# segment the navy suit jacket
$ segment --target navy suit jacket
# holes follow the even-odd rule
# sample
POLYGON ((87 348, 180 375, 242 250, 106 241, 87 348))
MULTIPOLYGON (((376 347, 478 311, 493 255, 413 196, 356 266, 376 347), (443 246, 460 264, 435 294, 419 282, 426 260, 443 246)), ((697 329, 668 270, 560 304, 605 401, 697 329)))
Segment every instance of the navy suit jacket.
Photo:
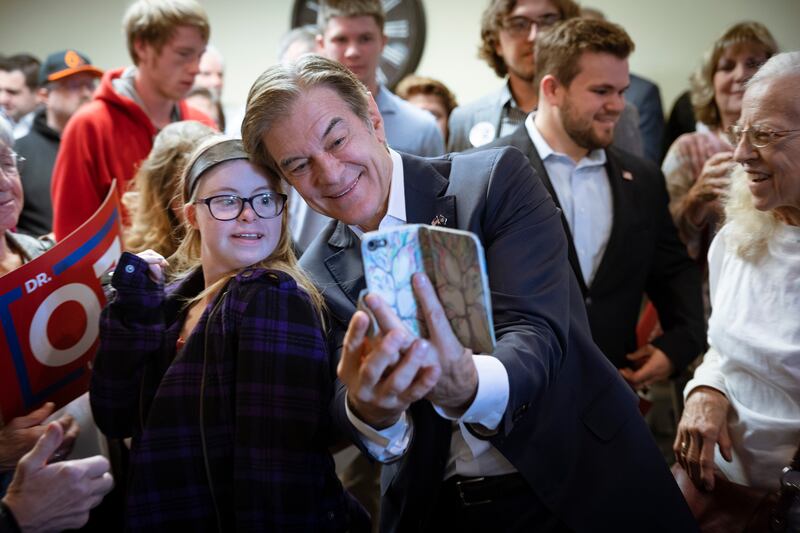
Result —
MULTIPOLYGON (((594 340, 616 367, 629 366, 625 356, 637 349, 636 328, 644 294, 655 304, 664 333, 653 341, 653 345, 662 350, 671 360, 677 374, 705 349, 705 321, 703 311, 700 273, 696 263, 692 261, 678 235, 668 208, 668 195, 663 174, 653 163, 610 146, 606 151, 607 159, 606 169, 611 187, 613 202, 613 221, 611 234, 600 264, 590 287, 586 287, 566 219, 562 215, 562 224, 568 239, 569 261, 582 291, 594 340)), ((558 206, 558 199, 545 168, 524 124, 512 134, 494 142, 491 146, 513 146, 523 152, 558 206)))
POLYGON ((650 81, 634 74, 630 74, 630 84, 625 94, 626 100, 637 108, 639 115, 639 129, 641 133, 644 151, 644 155, 659 166, 663 158, 663 141, 665 125, 663 108, 659 89, 657 85, 650 81))
MULTIPOLYGON (((485 248, 497 344, 494 354, 507 369, 510 393, 507 408, 495 434, 487 438, 515 466, 543 503, 575 531, 696 531, 693 519, 637 408, 637 398, 591 340, 582 295, 569 266, 566 241, 557 207, 521 152, 508 148, 424 159, 403 154, 407 219, 409 223, 430 223, 435 216, 444 215, 448 226, 475 232, 485 248)), ((418 401, 409 408, 415 432, 407 454, 383 468, 381 531, 424 531, 443 481, 452 431, 452 423, 437 415, 428 401, 418 401)), ((332 342, 341 350, 343 335, 364 284, 358 238, 344 225, 334 221, 304 254, 301 263, 322 289, 331 312, 332 342)), ((340 385, 332 408, 335 421, 361 443, 344 413, 345 389, 340 385)))

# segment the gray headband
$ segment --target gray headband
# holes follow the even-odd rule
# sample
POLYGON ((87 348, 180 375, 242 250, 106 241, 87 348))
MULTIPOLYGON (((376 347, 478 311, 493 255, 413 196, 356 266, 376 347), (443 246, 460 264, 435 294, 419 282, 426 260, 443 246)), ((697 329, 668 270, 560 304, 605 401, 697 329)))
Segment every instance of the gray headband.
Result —
POLYGON ((229 139, 218 143, 211 146, 197 157, 188 171, 186 181, 188 187, 186 199, 191 198, 193 192, 197 186, 199 178, 208 170, 217 165, 228 161, 237 160, 249 160, 248 154, 244 150, 242 141, 239 139, 229 139))

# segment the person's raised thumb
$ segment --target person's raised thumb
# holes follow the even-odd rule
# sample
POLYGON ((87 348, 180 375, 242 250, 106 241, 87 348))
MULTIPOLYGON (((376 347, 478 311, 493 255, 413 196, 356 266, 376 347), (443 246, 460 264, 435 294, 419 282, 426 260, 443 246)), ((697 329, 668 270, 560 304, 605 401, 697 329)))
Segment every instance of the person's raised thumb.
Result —
POLYGON ((36 444, 20 461, 20 465, 29 468, 40 468, 46 465, 53 453, 58 449, 62 442, 63 438, 63 429, 59 422, 51 422, 47 427, 46 431, 39 439, 36 444))

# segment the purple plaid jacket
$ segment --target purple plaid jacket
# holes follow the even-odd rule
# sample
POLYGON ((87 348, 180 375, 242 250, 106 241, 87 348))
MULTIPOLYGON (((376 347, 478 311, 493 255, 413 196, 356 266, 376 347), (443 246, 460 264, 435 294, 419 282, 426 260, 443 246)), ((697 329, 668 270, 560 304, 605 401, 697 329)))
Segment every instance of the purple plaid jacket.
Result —
POLYGON ((124 253, 111 281, 117 295, 101 314, 99 351, 94 365, 90 398, 95 419, 102 432, 113 438, 133 437, 127 495, 126 524, 127 530, 250 531, 331 531, 358 530, 365 518, 361 509, 340 486, 328 448, 331 432, 328 406, 333 394, 332 368, 320 324, 306 294, 285 273, 260 269, 245 270, 229 282, 206 310, 184 347, 176 354, 176 343, 185 314, 182 304, 203 289, 202 271, 165 289, 147 277, 147 264, 135 255, 124 253))

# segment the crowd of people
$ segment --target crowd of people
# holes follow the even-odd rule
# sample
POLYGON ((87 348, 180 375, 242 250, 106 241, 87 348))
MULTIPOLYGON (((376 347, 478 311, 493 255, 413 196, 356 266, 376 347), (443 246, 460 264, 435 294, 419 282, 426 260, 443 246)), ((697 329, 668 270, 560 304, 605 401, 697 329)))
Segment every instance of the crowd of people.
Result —
MULTIPOLYGON (((754 503, 771 493, 763 525, 748 515, 731 521, 741 531, 800 531, 800 101, 800 52, 782 52, 767 27, 751 20, 734 24, 711 44, 667 121, 656 84, 628 71, 635 44, 624 28, 572 0, 489 0, 481 22, 479 53, 502 81, 496 90, 473 102, 460 102, 444 81, 416 74, 401 81, 394 92, 381 81, 377 66, 386 43, 384 6, 379 0, 323 0, 316 25, 292 29, 281 41, 276 64, 255 78, 243 108, 223 107, 225 57, 209 41, 211 22, 196 0, 135 0, 122 17, 132 66, 101 71, 84 52, 67 48, 40 60, 24 52, 0 58, 0 277, 45 253, 95 214, 116 180, 125 243, 107 288, 88 396, 103 455, 75 453, 73 443, 85 424, 47 405, 0 425, 0 533, 65 530, 195 531, 708 531, 708 500, 723 508, 721 485, 745 488, 754 503), (414 338, 387 303, 366 289, 359 245, 364 233, 406 224, 431 224, 474 232, 484 247, 496 344, 492 353, 473 353, 456 339, 430 278, 415 273, 412 285, 429 338, 414 338), (641 408, 648 387, 667 382, 685 385, 683 411, 674 413, 673 471, 659 450, 641 408), (642 339, 637 327, 647 302, 658 314, 658 326, 642 339)), ((718 523, 737 507, 710 516, 718 523)))

